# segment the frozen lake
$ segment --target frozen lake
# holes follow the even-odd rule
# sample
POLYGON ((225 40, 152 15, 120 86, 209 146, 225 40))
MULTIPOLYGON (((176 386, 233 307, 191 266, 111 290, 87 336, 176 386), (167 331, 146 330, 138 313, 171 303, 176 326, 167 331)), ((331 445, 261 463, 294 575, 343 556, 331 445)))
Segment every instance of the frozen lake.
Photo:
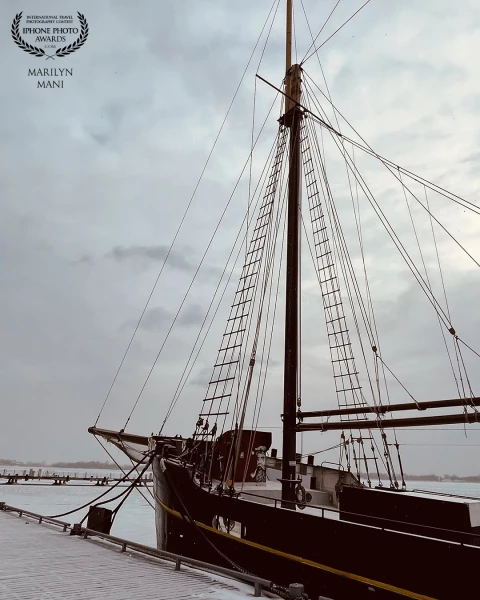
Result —
MULTIPOLYGON (((104 486, 97 486, 83 482, 76 483, 72 481, 65 485, 53 485, 49 483, 42 483, 7 485, 0 482, 0 500, 8 504, 34 512, 47 515, 54 515, 72 510, 81 505, 89 503, 106 490, 104 486)), ((137 488, 130 495, 120 510, 112 528, 111 534, 152 546, 156 546, 154 518, 154 511, 137 488)), ((420 489, 480 498, 480 483, 428 482, 415 481, 408 483, 408 489, 420 489)), ((79 522, 87 512, 86 508, 70 515, 59 518, 70 523, 79 522)), ((97 471, 89 470, 88 473, 100 476, 118 474, 111 471, 97 471)), ((153 503, 151 495, 152 488, 141 487, 142 493, 153 503)), ((104 500, 114 496, 125 488, 118 487, 99 501, 104 500)), ((114 508, 122 498, 105 507, 114 508)), ((62 470, 57 468, 56 473, 62 475, 62 470)), ((84 475, 85 470, 78 470, 79 474, 84 475)), ((3 468, 0 464, 0 472, 3 472, 3 468)), ((9 472, 13 467, 6 467, 9 472)), ((72 469, 67 472, 72 473, 72 469)))
MULTIPOLYGON (((47 483, 30 482, 13 485, 0 484, 0 501, 44 515, 52 515, 66 512, 92 501, 107 489, 105 486, 96 486, 87 482, 77 482, 71 481, 64 485, 54 485, 47 483)), ((137 489, 134 489, 121 508, 114 522, 111 533, 120 537, 152 546, 156 546, 154 518, 154 511, 137 489)), ((79 522, 87 512, 88 507, 67 516, 58 518, 70 523, 79 522)), ((88 470, 88 474, 94 474, 101 477, 111 475, 122 477, 122 473, 112 471, 88 470)), ((100 500, 100 502, 116 495, 125 489, 125 484, 122 483, 100 500)), ((146 488, 142 486, 141 491, 153 504, 151 495, 152 487, 146 488)), ((55 469, 56 474, 60 475, 64 472, 72 474, 73 470, 55 469)), ((108 508, 114 508, 122 498, 104 506, 108 508)), ((79 468, 78 472, 82 477, 86 471, 79 468)), ((9 471, 13 471, 13 467, 5 467, 9 471)), ((0 465, 0 474, 5 468, 0 465)), ((23 473, 23 469, 16 470, 23 473)))

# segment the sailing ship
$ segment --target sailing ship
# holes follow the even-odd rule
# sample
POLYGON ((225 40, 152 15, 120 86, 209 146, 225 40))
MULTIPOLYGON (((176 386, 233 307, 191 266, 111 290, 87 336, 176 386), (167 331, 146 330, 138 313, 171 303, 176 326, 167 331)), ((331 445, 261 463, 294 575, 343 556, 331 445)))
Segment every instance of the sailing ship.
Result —
MULTIPOLYGON (((286 0, 286 64, 283 88, 275 88, 282 102, 277 135, 258 189, 256 207, 252 201, 245 219, 245 252, 240 254, 243 264, 197 421, 190 436, 160 433, 148 436, 93 427, 88 431, 120 448, 139 466, 152 464, 154 479, 153 492, 158 548, 253 573, 283 585, 301 581, 309 598, 467 598, 476 597, 476 568, 480 555, 480 501, 473 498, 407 490, 396 429, 477 422, 480 400, 472 391, 462 351, 473 350, 454 329, 448 311, 434 293, 427 272, 416 265, 385 216, 357 167, 353 150, 368 153, 390 171, 404 191, 422 205, 432 224, 440 225, 426 200, 421 201, 405 183, 407 178, 478 213, 478 207, 378 155, 367 143, 346 137, 322 109, 303 63, 292 65, 292 0, 286 0), (360 270, 365 279, 365 292, 351 258, 327 174, 323 143, 317 132, 331 137, 346 165, 348 181, 367 198, 434 310, 447 348, 457 362, 458 397, 446 400, 389 402, 386 371, 395 377, 381 353, 364 260, 360 270), (307 220, 310 230, 309 244, 324 313, 337 406, 320 410, 303 411, 301 387, 301 232, 307 220), (277 407, 281 413, 282 445, 280 456, 272 446, 272 433, 258 428, 259 401, 268 371, 267 351, 271 340, 281 271, 285 277, 283 396, 277 407), (316 457, 298 452, 299 433, 339 431, 339 464, 315 464, 316 457), (366 370, 371 364, 370 385, 363 385, 360 373, 362 359, 366 370), (247 426, 247 412, 254 398, 253 427, 247 426), (361 361, 354 353, 353 334, 360 342, 361 361), (286 265, 282 266, 284 242, 286 247, 286 265), (408 417, 393 417, 406 410, 408 417), (438 409, 450 409, 439 416, 438 409), (382 469, 389 483, 382 481, 382 469)), ((359 239, 362 248, 362 228, 356 211, 359 239)))

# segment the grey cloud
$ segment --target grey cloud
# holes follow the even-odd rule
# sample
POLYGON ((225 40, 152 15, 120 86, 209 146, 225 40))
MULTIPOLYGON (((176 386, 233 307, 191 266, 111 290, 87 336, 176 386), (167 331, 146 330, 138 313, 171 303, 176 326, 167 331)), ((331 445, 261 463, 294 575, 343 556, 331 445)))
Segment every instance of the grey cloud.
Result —
POLYGON ((88 255, 82 255, 78 260, 72 261, 72 264, 82 264, 93 265, 95 261, 94 261, 93 257, 92 257, 88 255))
POLYGON ((212 367, 204 367, 197 372, 189 381, 190 385, 194 386, 198 386, 206 389, 211 378, 212 372, 212 367))
MULTIPOLYGON (((161 307, 155 307, 146 310, 144 315, 139 325, 139 330, 150 331, 156 331, 163 330, 165 325, 170 323, 173 319, 173 315, 168 311, 161 307)), ((130 319, 121 325, 120 331, 135 329, 138 323, 138 319, 130 319)))
MULTIPOLYGON (((40 60, 20 51, 7 34, 0 37, 4 84, 0 89, 0 182, 1 188, 0 255, 3 404, 0 425, 0 455, 49 461, 105 458, 85 431, 98 413, 166 252, 200 174, 270 6, 255 0, 233 3, 217 0, 142 0, 142 10, 129 1, 81 2, 92 31, 86 44, 66 61, 75 71, 63 90, 38 90, 26 71, 40 60)), ((478 189, 477 161, 480 84, 477 61, 480 8, 476 0, 463 0, 462 9, 446 0, 407 1, 402 3, 372 2, 319 51, 334 102, 377 152, 475 202, 478 189)), ((109 428, 122 427, 156 355, 162 335, 173 318, 250 150, 254 90, 256 86, 255 123, 257 132, 276 93, 255 78, 262 40, 219 140, 154 298, 120 373, 99 424, 109 428)), ((384 231, 367 206, 362 211, 366 255, 385 360, 419 398, 443 397, 451 384, 438 327, 426 301, 406 278, 405 271, 384 231)), ((149 432, 162 421, 213 292, 247 202, 247 181, 240 187, 129 426, 134 431, 149 432)), ((325 408, 336 404, 321 303, 304 304, 303 409, 325 408)), ((476 277, 459 263, 444 239, 440 241, 455 328, 476 348, 480 329, 476 313, 476 277), (464 278, 454 275, 458 267, 464 269, 464 278)), ((191 433, 203 387, 209 380, 224 322, 209 337, 184 394, 169 424, 169 432, 191 433)), ((278 334, 274 341, 260 425, 279 425, 282 399, 282 314, 278 314, 278 334)), ((401 234, 411 235, 401 193, 383 171, 366 164, 366 179, 401 234)), ((441 458, 446 470, 474 472, 479 461, 462 446, 460 460, 450 466, 447 451, 413 453, 405 469, 436 470, 441 458)), ((259 73, 274 84, 284 77, 284 29, 279 12, 259 73)), ((352 208, 340 160, 333 157, 324 135, 333 191, 342 220, 352 208)), ((343 0, 322 35, 328 36, 358 8, 358 2, 343 0)), ((253 157, 260 165, 276 132, 277 107, 253 157)), ((317 31, 326 19, 325 3, 304 0, 312 28, 317 31)), ((296 24, 299 56, 310 46, 310 34, 300 18, 296 24)), ((324 88, 315 55, 304 65, 307 72, 324 88)), ((306 450, 331 445, 326 437, 305 436, 306 450)), ((468 227, 474 248, 478 237, 475 222, 453 223, 459 231, 468 227)), ((1 22, 12 22, 12 3, 0 3, 1 22)), ((344 233, 355 240, 355 226, 345 217, 344 233)), ((24 0, 23 12, 37 11, 37 0, 24 0)), ((478 388, 478 369, 472 361, 472 384, 478 388)), ((364 160, 356 150, 355 157, 362 169, 364 160)), ((404 392, 395 388, 395 401, 404 392)), ((79 8, 65 0, 72 12, 79 8)))
POLYGON ((196 304, 191 306, 187 306, 183 312, 179 316, 179 323, 185 326, 196 325, 200 325, 203 321, 207 312, 200 306, 196 304))
POLYGON ((480 160, 480 152, 476 151, 462 159, 461 163, 475 163, 477 166, 480 160))
POLYGON ((110 136, 108 134, 104 134, 96 133, 91 132, 90 134, 93 140, 94 139, 99 145, 104 145, 110 140, 110 136))
POLYGON ((87 134, 100 145, 104 145, 114 140, 116 135, 119 133, 119 129, 126 110, 119 102, 110 102, 101 109, 99 118, 97 118, 95 123, 86 124, 84 128, 87 134))
MULTIPOLYGON (((175 317, 174 313, 160 306, 147 309, 139 325, 139 329, 152 332, 166 330, 172 324, 175 317)), ((203 322, 206 312, 200 306, 195 304, 186 306, 180 313, 177 319, 178 326, 189 327, 195 325, 199 325, 203 322)), ((120 331, 135 329, 138 323, 138 319, 130 319, 121 325, 120 331)))
POLYGON ((140 325, 140 327, 144 329, 149 330, 161 329, 165 323, 171 320, 171 315, 168 311, 161 307, 156 307, 146 311, 144 317, 140 325))
MULTIPOLYGON (((169 256, 166 264, 181 271, 192 272, 196 268, 184 252, 173 250, 168 254, 169 247, 160 245, 152 246, 142 246, 138 245, 129 247, 117 246, 103 256, 116 262, 120 263, 133 259, 147 259, 156 262, 163 262, 169 256)), ((85 263, 91 265, 95 264, 97 260, 94 256, 85 254, 78 259, 75 263, 85 263)))
POLYGON ((283 367, 283 363, 282 362, 278 360, 273 359, 269 361, 269 368, 272 369, 276 369, 280 367, 283 367))
MULTIPOLYGON (((166 265, 183 272, 189 273, 193 273, 197 270, 199 259, 194 261, 192 257, 193 253, 190 249, 184 248, 181 250, 172 249, 168 255, 169 248, 166 246, 145 246, 115 247, 105 256, 117 262, 123 262, 130 259, 145 258, 154 261, 162 262, 166 259, 166 265)), ((223 270, 218 267, 203 263, 199 273, 199 278, 217 278, 221 275, 223 270)))
MULTIPOLYGON (((147 258, 156 261, 164 261, 167 256, 169 248, 160 244, 159 246, 136 246, 124 247, 118 246, 113 248, 106 256, 120 262, 133 258, 147 258)), ((177 251, 171 251, 168 257, 167 263, 173 267, 184 271, 191 272, 194 268, 191 262, 181 253, 177 251)))

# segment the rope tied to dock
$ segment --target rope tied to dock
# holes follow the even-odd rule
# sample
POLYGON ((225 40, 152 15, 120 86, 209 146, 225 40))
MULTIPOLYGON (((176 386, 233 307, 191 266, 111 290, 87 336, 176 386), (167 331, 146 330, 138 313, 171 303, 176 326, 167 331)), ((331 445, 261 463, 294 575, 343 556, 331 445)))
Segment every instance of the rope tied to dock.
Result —
MULTIPOLYGON (((143 460, 137 462, 128 473, 127 473, 116 483, 94 499, 76 508, 66 512, 54 515, 46 515, 50 518, 57 518, 69 515, 90 506, 112 491, 116 487, 127 479, 143 460)), ((153 453, 151 453, 145 467, 126 490, 125 490, 120 494, 111 499, 98 504, 96 505, 104 504, 112 501, 120 497, 125 494, 129 494, 136 485, 145 471, 151 463, 153 459, 153 453)), ((117 512, 124 501, 122 501, 117 509, 117 512)), ((86 517, 84 517, 83 522, 86 517)))

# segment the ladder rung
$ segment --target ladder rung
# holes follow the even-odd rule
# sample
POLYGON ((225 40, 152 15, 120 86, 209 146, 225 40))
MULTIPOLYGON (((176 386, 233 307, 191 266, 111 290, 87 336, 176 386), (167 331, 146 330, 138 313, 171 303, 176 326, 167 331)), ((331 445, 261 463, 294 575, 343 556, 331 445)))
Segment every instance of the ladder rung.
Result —
MULTIPOLYGON (((268 225, 268 221, 267 223, 257 226, 253 231, 253 233, 259 229, 260 229, 267 226, 268 225)), ((259 219, 261 218, 265 218, 263 217, 259 217, 259 219)))
POLYGON ((223 337, 224 337, 238 333, 243 332, 247 329, 244 328, 242 329, 241 329, 233 331, 223 334, 222 338, 223 337))
POLYGON ((336 265, 333 263, 331 263, 327 265, 318 269, 318 271, 322 271, 330 267, 334 267, 336 265))
POLYGON ((338 321, 342 319, 345 319, 345 316, 342 316, 325 322, 328 324, 329 324, 333 322, 338 321))
POLYGON ((241 301, 235 304, 231 305, 231 308, 236 307, 251 301, 251 299, 246 299, 248 300, 241 301))
MULTIPOLYGON (((352 354, 351 356, 338 359, 333 359, 331 360, 332 364, 335 363, 346 363, 346 362, 351 360, 354 361, 354 358, 352 354)), ((345 404, 345 408, 349 406, 351 406, 347 404, 349 403, 345 404)), ((357 406, 357 404, 353 404, 352 406, 357 406)))
POLYGON ((361 386, 357 387, 347 388, 346 389, 336 390, 336 393, 339 393, 348 391, 352 391, 361 389, 361 386))
POLYGON ((255 287, 256 286, 252 285, 250 286, 249 286, 240 290, 236 291, 235 295, 240 294, 238 293, 242 293, 250 289, 255 287))
POLYGON ((344 329, 346 330, 342 330, 335 332, 329 333, 326 335, 330 336, 337 335, 345 333, 349 331, 348 329, 344 329))
POLYGON ((322 254, 317 256, 317 260, 324 257, 324 256, 328 256, 326 255, 333 253, 330 251, 328 251, 322 254))
POLYGON ((261 259, 257 259, 253 261, 250 261, 252 262, 246 264, 243 268, 245 269, 253 264, 258 263, 256 262, 260 262, 261 259))
POLYGON ((340 292, 340 290, 338 289, 334 290, 332 290, 328 292, 322 293, 322 296, 325 296, 333 293, 340 292))
MULTIPOLYGON (((231 321, 245 317, 249 315, 249 313, 241 313, 243 314, 227 319, 227 322, 231 321)), ((232 306, 236 306, 238 305, 234 305, 232 306)))
POLYGON ((261 252, 259 251, 263 250, 263 246, 262 246, 258 248, 256 248, 252 250, 247 253, 247 256, 251 254, 257 252, 261 252))
POLYGON ((268 218, 271 216, 272 212, 272 208, 270 207, 269 206, 270 203, 259 209, 259 213, 257 218, 257 222, 264 218, 268 218), (266 209, 268 209, 262 214, 260 214, 262 210, 266 209))
POLYGON ((226 378, 214 381, 210 381, 209 384, 209 385, 216 384, 227 381, 235 379, 235 377, 230 377, 226 378))
POLYGON ((331 277, 325 280, 320 282, 322 284, 328 283, 328 282, 333 280, 336 279, 336 276, 332 276, 334 277, 331 277))
POLYGON ((351 375, 356 375, 359 373, 357 372, 350 372, 352 373, 347 373, 336 375, 334 375, 334 378, 350 376, 351 375))
MULTIPOLYGON (((259 210, 260 211, 264 209, 269 206, 269 205, 273 203, 273 200, 272 200, 268 202, 264 204, 263 203, 259 210)), ((265 215, 260 216, 260 214, 258 218, 263 218, 265 215)))
POLYGON ((325 309, 330 309, 334 307, 338 306, 342 304, 342 302, 337 302, 339 303, 330 304, 332 305, 325 306, 325 309))
POLYGON ((206 417, 214 416, 227 415, 230 413, 228 412, 218 412, 216 413, 200 413, 199 416, 208 416, 206 417))
POLYGON ((258 272, 258 271, 251 274, 247 275, 241 277, 240 280, 247 279, 245 278, 251 277, 257 274, 258 272))
POLYGON ((243 344, 236 344, 234 345, 225 347, 227 348, 222 348, 218 350, 218 352, 222 352, 226 351, 230 349, 233 349, 237 347, 239 347, 243 344))
POLYGON ((210 401, 217 399, 226 398, 224 397, 229 397, 232 395, 230 394, 226 394, 222 395, 213 397, 207 398, 204 399, 203 402, 210 401))
POLYGON ((213 368, 222 367, 227 365, 234 364, 240 362, 237 360, 233 360, 235 361, 230 361, 222 363, 215 364, 213 368))
POLYGON ((248 243, 252 244, 256 243, 256 241, 263 239, 266 237, 266 234, 263 234, 259 236, 249 241, 251 242, 248 243))

